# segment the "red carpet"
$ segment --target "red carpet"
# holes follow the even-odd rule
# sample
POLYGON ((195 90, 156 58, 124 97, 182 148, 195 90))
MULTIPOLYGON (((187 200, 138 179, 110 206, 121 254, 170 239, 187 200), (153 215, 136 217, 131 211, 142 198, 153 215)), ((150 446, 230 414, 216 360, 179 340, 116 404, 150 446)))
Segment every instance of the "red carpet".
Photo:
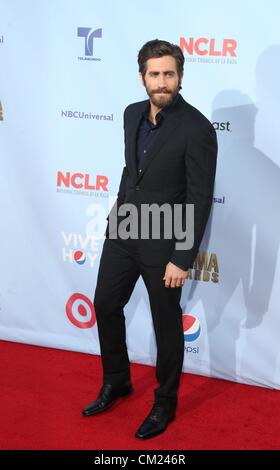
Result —
POLYGON ((82 407, 94 399, 101 385, 101 365, 99 356, 93 356, 84 354, 0 341, 1 358, 0 367, 1 376, 0 405, 0 449, 134 449, 138 450, 151 449, 161 450, 217 449, 280 449, 279 424, 280 420, 279 391, 249 386, 183 373, 181 382, 177 418, 169 427, 165 433, 148 441, 140 441, 134 438, 134 433, 150 409, 153 398, 153 390, 156 385, 153 367, 131 364, 132 376, 135 393, 101 415, 85 418, 81 414, 82 407))

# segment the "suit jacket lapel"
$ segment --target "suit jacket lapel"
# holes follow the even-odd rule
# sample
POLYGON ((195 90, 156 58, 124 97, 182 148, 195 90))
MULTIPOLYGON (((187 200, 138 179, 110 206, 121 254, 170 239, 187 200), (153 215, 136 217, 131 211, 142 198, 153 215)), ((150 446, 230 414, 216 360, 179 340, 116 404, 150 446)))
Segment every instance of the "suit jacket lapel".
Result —
MULTIPOLYGON (((147 100, 136 114, 135 118, 131 124, 129 139, 129 152, 128 152, 130 167, 135 183, 138 183, 143 176, 148 167, 152 161, 158 154, 160 150, 165 143, 181 121, 180 117, 183 107, 181 107, 179 101, 179 107, 175 106, 175 108, 169 114, 165 115, 159 131, 153 144, 151 151, 147 156, 143 165, 141 174, 138 174, 137 165, 137 148, 136 144, 137 132, 142 116, 142 112, 145 108, 147 106, 148 100, 147 100)), ((181 104, 183 100, 181 96, 181 104)))
POLYGON ((137 151, 136 144, 137 132, 142 116, 142 111, 144 110, 146 105, 144 103, 144 105, 136 115, 131 125, 130 131, 128 139, 129 144, 128 155, 130 166, 131 172, 133 176, 133 180, 136 182, 138 177, 137 162, 137 157, 136 153, 137 151))

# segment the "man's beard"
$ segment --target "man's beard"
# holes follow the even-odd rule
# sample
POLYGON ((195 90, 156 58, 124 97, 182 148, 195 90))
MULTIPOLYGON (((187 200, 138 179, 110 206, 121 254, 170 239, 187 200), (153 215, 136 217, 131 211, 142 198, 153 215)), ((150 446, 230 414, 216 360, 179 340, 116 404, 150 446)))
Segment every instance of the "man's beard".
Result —
POLYGON ((180 87, 180 84, 178 87, 174 92, 170 91, 165 88, 157 90, 151 91, 149 91, 146 85, 145 83, 145 85, 146 91, 153 105, 161 109, 171 104, 172 101, 179 91, 180 87), (164 94, 160 94, 161 91, 164 94))

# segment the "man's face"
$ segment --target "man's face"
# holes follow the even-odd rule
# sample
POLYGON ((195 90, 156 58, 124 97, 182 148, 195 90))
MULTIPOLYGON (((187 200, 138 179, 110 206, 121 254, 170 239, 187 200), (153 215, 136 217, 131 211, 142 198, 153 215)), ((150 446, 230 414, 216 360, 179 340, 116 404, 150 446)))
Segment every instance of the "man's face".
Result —
POLYGON ((168 55, 158 58, 152 58, 147 60, 147 68, 144 79, 141 74, 142 82, 152 103, 159 108, 163 108, 171 103, 173 98, 179 90, 180 82, 179 76, 177 72, 176 61, 174 57, 168 55))

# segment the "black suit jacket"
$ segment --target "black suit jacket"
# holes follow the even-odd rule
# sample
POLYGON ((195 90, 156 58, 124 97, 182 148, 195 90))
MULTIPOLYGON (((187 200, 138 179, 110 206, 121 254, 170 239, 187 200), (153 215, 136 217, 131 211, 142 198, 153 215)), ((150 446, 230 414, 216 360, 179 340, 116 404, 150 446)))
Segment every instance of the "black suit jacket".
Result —
MULTIPOLYGON (((182 203, 194 204, 194 246, 188 250, 175 250, 176 236, 170 240, 160 239, 139 240, 139 251, 143 262, 152 265, 161 265, 170 261, 187 269, 193 266, 206 226, 212 204, 217 154, 217 139, 214 127, 202 113, 188 103, 179 94, 179 99, 174 106, 170 108, 164 118, 157 136, 142 168, 142 172, 138 175, 136 156, 136 145, 137 131, 142 115, 142 111, 147 107, 149 100, 131 104, 124 110, 125 162, 123 170, 115 208, 119 208, 122 203, 131 203, 138 207, 142 204, 149 204, 156 203, 160 205, 167 203, 171 205, 182 203)), ((111 232, 108 222, 106 230, 107 238, 111 232)))

